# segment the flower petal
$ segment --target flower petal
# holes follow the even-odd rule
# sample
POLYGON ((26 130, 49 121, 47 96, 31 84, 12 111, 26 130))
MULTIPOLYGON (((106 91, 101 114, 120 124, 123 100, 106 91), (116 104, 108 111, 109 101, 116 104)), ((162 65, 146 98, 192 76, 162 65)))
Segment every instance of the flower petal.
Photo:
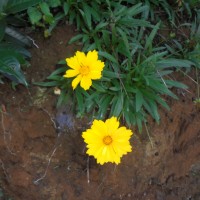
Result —
POLYGON ((83 76, 81 80, 80 86, 85 90, 88 90, 92 84, 92 83, 91 79, 87 76, 83 76))
POLYGON ((67 70, 65 75, 63 76, 68 78, 76 76, 79 74, 79 71, 71 69, 67 70))
POLYGON ((89 75, 91 79, 95 80, 96 79, 100 79, 102 76, 101 71, 91 71, 89 75))
POLYGON ((131 130, 126 129, 126 127, 121 127, 118 129, 117 130, 113 136, 113 138, 114 140, 119 142, 128 141, 132 135, 133 134, 131 130))
POLYGON ((108 129, 109 134, 114 134, 117 129, 119 126, 119 120, 118 122, 116 117, 111 117, 113 118, 107 119, 105 123, 108 129))
POLYGON ((80 69, 80 65, 78 61, 76 56, 69 58, 66 59, 66 61, 68 66, 73 69, 78 70, 80 69))
POLYGON ((81 67, 82 64, 83 66, 86 61, 86 57, 85 53, 78 51, 76 53, 76 57, 78 62, 81 67))
POLYGON ((93 70, 98 71, 102 71, 105 65, 104 62, 103 62, 99 60, 92 62, 90 62, 90 66, 91 72, 93 70))
POLYGON ((87 60, 90 62, 96 62, 98 59, 98 52, 95 50, 91 51, 90 50, 87 54, 87 60))
POLYGON ((81 80, 81 75, 79 75, 72 81, 72 85, 73 89, 75 89, 81 80))
POLYGON ((102 120, 94 120, 93 124, 91 128, 92 128, 92 130, 96 131, 100 135, 102 139, 105 138, 103 137, 108 135, 108 133, 107 128, 105 124, 102 120))

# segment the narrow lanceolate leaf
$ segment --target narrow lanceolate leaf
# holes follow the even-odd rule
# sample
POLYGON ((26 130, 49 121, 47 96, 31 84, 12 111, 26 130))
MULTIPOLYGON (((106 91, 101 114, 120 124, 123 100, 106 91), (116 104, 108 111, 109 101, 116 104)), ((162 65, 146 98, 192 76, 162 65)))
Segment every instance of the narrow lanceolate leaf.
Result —
POLYGON ((181 68, 181 67, 188 68, 192 66, 193 64, 194 66, 194 63, 188 60, 180 59, 176 59, 170 58, 168 59, 164 59, 160 61, 159 60, 156 64, 157 68, 159 68, 159 69, 172 67, 181 68))
POLYGON ((28 8, 41 2, 43 1, 41 0, 9 0, 5 8, 5 12, 8 14, 14 14, 21 11, 28 9, 28 8))
POLYGON ((90 30, 91 28, 91 23, 92 25, 91 18, 91 9, 93 8, 90 7, 85 3, 82 4, 84 13, 84 18, 88 27, 89 27, 90 30))
POLYGON ((49 87, 58 86, 58 81, 53 81, 49 82, 35 82, 32 84, 45 87, 49 87))
POLYGON ((112 62, 117 64, 118 63, 115 57, 110 54, 106 52, 99 51, 98 54, 99 52, 99 56, 101 56, 111 61, 112 62))
MULTIPOLYGON (((101 22, 95 27, 95 32, 99 31, 100 30, 105 27, 108 26, 108 23, 107 22, 101 22)), ((106 31, 105 29, 104 31, 106 31)), ((106 28, 105 28, 106 29, 106 28)))
POLYGON ((67 15, 69 11, 70 7, 70 3, 68 3, 64 2, 63 6, 64 14, 67 15))
POLYGON ((157 102, 158 103, 168 110, 169 112, 170 108, 169 105, 159 96, 155 96, 155 99, 157 102))
POLYGON ((71 44, 81 39, 81 37, 82 39, 84 35, 83 34, 79 34, 71 38, 69 42, 67 43, 71 44))
POLYGON ((144 100, 143 105, 144 103, 144 107, 154 119, 158 122, 160 118, 160 115, 159 117, 157 106, 155 101, 151 99, 146 99, 148 100, 144 100))
POLYGON ((187 89, 188 87, 184 84, 177 81, 169 80, 165 80, 165 84, 166 83, 168 87, 175 87, 183 89, 187 89))
POLYGON ((144 12, 142 11, 147 11, 148 10, 148 6, 142 6, 142 3, 139 3, 134 6, 128 9, 127 10, 127 15, 134 16, 138 14, 144 12))
POLYGON ((154 37, 155 37, 160 25, 160 23, 157 23, 154 27, 148 38, 146 40, 145 49, 149 49, 147 48, 151 47, 152 43, 154 39, 154 37))
POLYGON ((51 80, 52 78, 53 80, 56 75, 57 77, 59 73, 60 76, 60 74, 65 72, 66 71, 66 67, 63 67, 59 68, 52 72, 47 78, 47 79, 51 80))
POLYGON ((113 99, 111 113, 112 116, 114 116, 118 117, 122 111, 124 102, 122 101, 124 101, 123 97, 123 93, 120 93, 120 95, 115 96, 113 99))
POLYGON ((137 112, 141 109, 143 102, 143 96, 141 92, 139 91, 141 90, 137 90, 136 95, 136 112, 137 112))
POLYGON ((83 97, 80 89, 78 88, 76 88, 75 93, 78 104, 79 111, 81 114, 84 113, 85 108, 84 105, 83 97))
POLYGON ((96 91, 101 92, 106 92, 105 88, 100 84, 99 85, 99 81, 98 83, 93 82, 92 87, 95 88, 96 91))
POLYGON ((110 104, 112 97, 113 96, 103 95, 101 99, 99 101, 99 117, 102 118, 107 114, 108 108, 110 104))

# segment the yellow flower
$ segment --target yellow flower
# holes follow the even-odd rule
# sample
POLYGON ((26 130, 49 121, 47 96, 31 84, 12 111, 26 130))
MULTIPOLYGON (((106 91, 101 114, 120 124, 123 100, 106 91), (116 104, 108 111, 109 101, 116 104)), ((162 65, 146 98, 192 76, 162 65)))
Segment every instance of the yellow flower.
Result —
POLYGON ((132 148, 130 144, 129 140, 132 134, 131 130, 126 129, 126 127, 120 127, 119 129, 119 122, 116 117, 111 117, 113 118, 108 119, 104 122, 100 120, 94 120, 91 129, 86 130, 82 135, 86 144, 88 149, 86 153, 91 156, 93 156, 97 159, 97 163, 103 164, 107 162, 110 162, 118 164, 120 163, 120 160, 123 155, 127 154, 127 152, 131 152, 132 148))
POLYGON ((88 52, 86 56, 85 53, 78 51, 76 53, 74 57, 68 58, 66 59, 67 65, 72 69, 67 70, 64 76, 64 77, 69 78, 77 76, 76 77, 72 82, 72 86, 74 90, 80 82, 80 86, 85 90, 88 90, 92 84, 92 80, 99 79, 100 79, 102 75, 101 73, 104 67, 104 62, 98 60, 98 52, 95 50, 88 52))

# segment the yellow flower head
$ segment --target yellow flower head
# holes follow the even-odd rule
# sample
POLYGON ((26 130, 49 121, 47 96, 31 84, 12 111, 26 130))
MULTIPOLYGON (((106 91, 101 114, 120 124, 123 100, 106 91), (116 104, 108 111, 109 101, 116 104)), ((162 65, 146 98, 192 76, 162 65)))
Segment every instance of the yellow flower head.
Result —
POLYGON ((119 122, 116 117, 111 117, 113 118, 108 119, 104 122, 100 120, 94 120, 91 129, 86 130, 82 135, 86 144, 88 149, 87 152, 88 155, 93 156, 97 159, 97 163, 103 164, 107 162, 110 162, 118 164, 120 163, 120 160, 123 155, 127 154, 127 152, 131 152, 132 148, 130 144, 129 140, 132 134, 131 130, 126 129, 126 127, 120 127, 119 129, 119 122))
POLYGON ((99 79, 100 79, 102 75, 101 73, 104 67, 104 62, 98 60, 98 52, 94 50, 88 52, 86 56, 85 53, 78 51, 76 53, 74 57, 68 58, 66 59, 67 65, 72 69, 67 70, 64 76, 64 77, 69 78, 77 76, 76 77, 72 82, 72 86, 74 90, 80 82, 80 86, 85 90, 88 90, 92 84, 92 80, 99 79))

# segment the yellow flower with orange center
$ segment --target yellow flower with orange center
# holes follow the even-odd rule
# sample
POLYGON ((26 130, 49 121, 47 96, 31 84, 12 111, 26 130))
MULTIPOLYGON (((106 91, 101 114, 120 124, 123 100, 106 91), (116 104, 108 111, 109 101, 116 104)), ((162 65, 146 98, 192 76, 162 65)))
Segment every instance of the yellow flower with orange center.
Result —
POLYGON ((132 151, 132 148, 129 141, 132 134, 133 134, 131 130, 127 129, 125 128, 127 127, 119 127, 119 122, 116 117, 111 117, 113 118, 108 119, 104 122, 101 120, 94 120, 92 125, 91 128, 82 133, 82 137, 83 137, 88 149, 87 152, 88 155, 93 156, 97 159, 97 163, 100 163, 101 165, 105 163, 110 162, 118 164, 121 162, 121 157, 127 153, 132 151))
POLYGON ((102 76, 102 71, 104 67, 104 62, 98 60, 98 52, 95 50, 87 52, 87 56, 85 53, 78 51, 75 54, 75 56, 66 59, 67 65, 72 69, 67 70, 64 76, 65 77, 67 78, 76 77, 72 82, 72 86, 74 90, 80 82, 80 86, 85 90, 88 90, 92 84, 92 80, 100 79, 102 76))

